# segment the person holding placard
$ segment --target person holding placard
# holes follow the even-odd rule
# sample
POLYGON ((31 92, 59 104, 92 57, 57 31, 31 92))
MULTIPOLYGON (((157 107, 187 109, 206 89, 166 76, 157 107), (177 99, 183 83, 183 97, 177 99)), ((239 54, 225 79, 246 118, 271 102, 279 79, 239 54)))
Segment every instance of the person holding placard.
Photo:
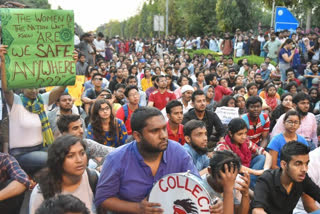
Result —
MULTIPOLYGON (((27 173, 32 174, 45 167, 47 159, 47 147, 54 141, 52 130, 51 130, 46 111, 48 107, 56 101, 65 90, 66 86, 55 87, 52 91, 42 94, 38 94, 38 89, 34 88, 22 89, 22 94, 18 95, 13 93, 13 91, 7 88, 7 81, 5 63, 6 46, 0 46, 1 70, 1 82, 6 102, 10 109, 9 119, 10 123, 9 134, 9 145, 10 149, 9 153, 17 159, 21 166, 27 173)), ((73 58, 77 59, 76 54, 73 58)))

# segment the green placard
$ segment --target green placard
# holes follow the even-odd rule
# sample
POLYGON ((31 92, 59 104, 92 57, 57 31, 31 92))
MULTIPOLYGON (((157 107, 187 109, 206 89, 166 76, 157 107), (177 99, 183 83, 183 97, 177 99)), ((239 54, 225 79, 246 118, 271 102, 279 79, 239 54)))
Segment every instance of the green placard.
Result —
POLYGON ((3 44, 8 46, 6 58, 6 68, 8 87, 9 89, 26 88, 38 88, 48 86, 57 86, 74 85, 76 76, 75 65, 73 58, 74 42, 74 18, 73 11, 59 10, 29 9, 6 9, 0 9, 3 44))

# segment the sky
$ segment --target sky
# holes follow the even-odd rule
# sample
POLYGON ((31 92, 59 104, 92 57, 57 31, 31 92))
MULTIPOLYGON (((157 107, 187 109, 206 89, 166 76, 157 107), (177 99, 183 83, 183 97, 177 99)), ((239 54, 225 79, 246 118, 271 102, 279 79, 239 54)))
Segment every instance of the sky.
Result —
POLYGON ((122 21, 132 16, 136 15, 141 8, 144 0, 48 0, 49 4, 51 4, 51 9, 57 9, 59 5, 63 10, 74 10, 75 22, 81 26, 85 32, 90 31, 94 31, 99 26, 112 20, 117 20, 122 21))

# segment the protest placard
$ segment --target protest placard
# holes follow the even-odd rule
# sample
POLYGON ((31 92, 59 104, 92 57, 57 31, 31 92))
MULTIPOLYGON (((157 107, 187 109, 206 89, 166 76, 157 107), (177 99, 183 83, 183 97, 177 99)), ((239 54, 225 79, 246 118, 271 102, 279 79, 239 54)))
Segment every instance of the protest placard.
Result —
POLYGON ((222 124, 226 125, 229 124, 230 121, 235 118, 239 118, 239 108, 235 107, 217 107, 215 112, 221 120, 222 124))
POLYGON ((74 85, 75 81, 75 64, 73 58, 74 42, 74 18, 73 11, 59 10, 31 9, 14 9, 2 8, 0 12, 2 31, 3 44, 8 45, 6 59, 6 66, 8 89, 25 88, 38 88, 47 86, 66 85, 74 85))

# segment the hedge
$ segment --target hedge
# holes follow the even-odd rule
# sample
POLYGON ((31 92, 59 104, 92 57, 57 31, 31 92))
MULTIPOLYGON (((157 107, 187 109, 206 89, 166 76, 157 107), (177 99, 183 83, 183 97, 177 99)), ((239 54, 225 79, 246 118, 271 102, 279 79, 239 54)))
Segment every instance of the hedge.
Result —
MULTIPOLYGON (((248 59, 248 63, 251 65, 256 64, 259 66, 264 62, 265 58, 263 57, 258 56, 254 55, 248 55, 250 56, 245 56, 238 58, 233 58, 236 65, 237 64, 239 63, 237 62, 245 58, 248 59)), ((208 54, 212 54, 214 57, 218 57, 221 56, 221 53, 219 53, 212 51, 208 49, 201 49, 197 50, 189 49, 185 49, 185 50, 190 56, 192 59, 195 54, 199 55, 204 54, 206 57, 208 54)), ((272 61, 271 60, 271 64, 275 66, 276 66, 276 62, 272 61)), ((180 50, 181 52, 181 49, 180 50)))

